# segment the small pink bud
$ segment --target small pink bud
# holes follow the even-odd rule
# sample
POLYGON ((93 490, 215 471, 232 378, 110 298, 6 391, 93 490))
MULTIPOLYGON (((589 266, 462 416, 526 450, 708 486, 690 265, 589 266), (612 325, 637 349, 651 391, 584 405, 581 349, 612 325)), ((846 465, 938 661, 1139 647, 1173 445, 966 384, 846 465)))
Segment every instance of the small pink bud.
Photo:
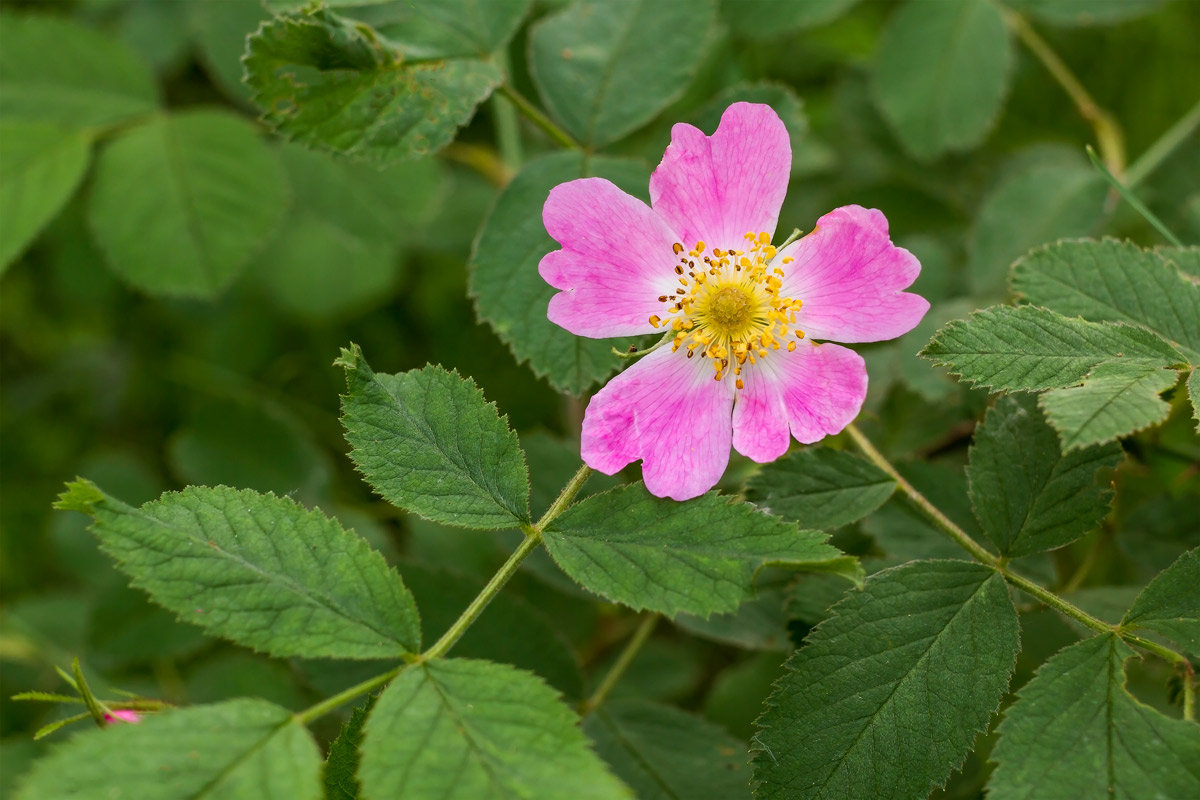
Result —
POLYGON ((133 724, 139 723, 141 719, 140 715, 136 712, 131 710, 115 710, 105 714, 105 721, 110 724, 123 722, 133 724))

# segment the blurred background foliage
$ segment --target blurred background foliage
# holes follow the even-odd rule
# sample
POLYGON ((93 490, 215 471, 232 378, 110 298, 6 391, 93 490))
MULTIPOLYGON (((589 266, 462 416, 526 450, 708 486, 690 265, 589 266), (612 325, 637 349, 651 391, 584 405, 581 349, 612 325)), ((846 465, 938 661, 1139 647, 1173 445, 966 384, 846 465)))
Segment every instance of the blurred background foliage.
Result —
MULTIPOLYGON (((330 365, 340 346, 355 340, 381 373, 440 363, 473 377, 520 433, 543 509, 579 462, 574 443, 584 399, 561 394, 518 362, 476 311, 467 289, 472 247, 503 185, 529 160, 556 147, 498 94, 483 103, 453 144, 435 156, 378 169, 280 140, 261 124, 241 75, 246 36, 288 2, 249 0, 6 0, 0 6, 0 161, 40 157, 38 178, 16 199, 10 172, 1 199, 0 364, 3 374, 0 434, 0 573, 5 600, 0 633, 0 790, 11 784, 41 747, 29 735, 68 710, 9 700, 20 689, 64 690, 54 670, 78 655, 95 683, 182 704, 253 694, 295 709, 366 676, 372 665, 272 660, 205 637, 129 589, 86 532, 83 516, 49 511, 65 480, 84 474, 132 504, 193 482, 271 490, 336 515, 402 567, 432 636, 449 624, 503 557, 508 541, 406 517, 370 495, 350 466, 337 418, 343 377, 330 365), (160 212, 177 180, 189 180, 203 208, 199 230, 171 226, 160 212), (52 92, 91 80, 108 91, 52 92)), ((823 212, 847 202, 882 208, 897 241, 917 253, 925 267, 915 289, 934 302, 926 322, 898 342, 865 347, 873 383, 862 425, 889 457, 910 463, 911 481, 970 523, 962 471, 970 433, 988 401, 914 356, 939 325, 1006 296, 1007 265, 1031 247, 1063 236, 1110 235, 1160 245, 1154 229, 1110 194, 1082 151, 1095 132, 1047 70, 1016 37, 1004 37, 967 99, 931 94, 914 111, 903 64, 929 56, 919 17, 935 2, 661 0, 686 22, 692 4, 709 13, 710 26, 659 31, 664 52, 680 46, 700 54, 665 107, 603 149, 641 164, 629 188, 641 192, 676 120, 694 121, 710 133, 728 101, 749 98, 772 104, 793 130, 795 168, 780 227, 809 229, 823 212)), ((1200 1, 1015 0, 1008 3, 1080 79, 1123 134, 1122 168, 1135 161, 1197 102, 1200 1)), ((743 740, 783 657, 843 590, 836 582, 811 578, 798 587, 767 573, 758 598, 734 618, 661 625, 617 691, 701 712, 743 740)), ((1198 441, 1181 391, 1171 420, 1126 442, 1115 511, 1100 531, 1030 568, 1103 618, 1196 539, 1198 441)), ((462 642, 461 651, 533 668, 573 700, 603 671, 638 620, 581 594, 540 553, 462 642)), ((1137 179, 1136 193, 1188 244, 1200 241, 1200 143, 1194 131, 1137 179)), ((871 567, 939 553, 948 546, 895 500, 865 522, 837 532, 840 547, 875 559, 871 567)), ((555 88, 538 84, 530 27, 567 4, 537 0, 505 53, 515 90, 552 106, 555 88)), ((1075 633, 1051 614, 1027 613, 1018 681, 1075 633)), ((1133 666, 1133 685, 1148 702, 1168 703, 1162 677, 1133 666)), ((946 793, 972 797, 981 783, 983 747, 946 793)), ((736 460, 725 484, 736 491, 754 465, 736 460)), ((476 286, 481 311, 505 298, 476 286)))

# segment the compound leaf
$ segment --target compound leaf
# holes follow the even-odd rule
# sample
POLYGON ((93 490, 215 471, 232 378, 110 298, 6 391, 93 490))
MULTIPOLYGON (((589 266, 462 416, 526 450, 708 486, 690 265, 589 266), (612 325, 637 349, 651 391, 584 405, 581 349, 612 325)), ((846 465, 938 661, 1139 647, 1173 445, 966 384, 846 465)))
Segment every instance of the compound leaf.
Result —
POLYGON ((1107 442, 1161 422, 1167 417, 1171 407, 1158 395, 1175 384, 1178 376, 1174 371, 1147 366, 1110 362, 1096 367, 1080 385, 1048 391, 1040 397, 1040 403, 1049 422, 1058 431, 1066 452, 1098 443, 1107 442))

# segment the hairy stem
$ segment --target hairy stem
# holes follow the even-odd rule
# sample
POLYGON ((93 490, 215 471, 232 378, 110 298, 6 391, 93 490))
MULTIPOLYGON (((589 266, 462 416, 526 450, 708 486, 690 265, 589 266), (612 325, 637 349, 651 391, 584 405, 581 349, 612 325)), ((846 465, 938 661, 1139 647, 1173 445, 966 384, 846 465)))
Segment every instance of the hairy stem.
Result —
POLYGON ((557 143, 565 147, 577 150, 583 150, 582 146, 569 134, 555 123, 525 97, 517 92, 509 84, 502 84, 499 89, 499 93, 509 100, 517 110, 557 143))
POLYGON ((659 614, 650 614, 644 618, 635 631, 632 637, 592 695, 579 706, 580 715, 586 715, 594 711, 602 705, 652 633, 659 619, 659 614))
POLYGON ((387 684, 409 665, 404 664, 346 689, 294 715, 295 719, 301 724, 306 724, 334 710, 340 706, 387 684))

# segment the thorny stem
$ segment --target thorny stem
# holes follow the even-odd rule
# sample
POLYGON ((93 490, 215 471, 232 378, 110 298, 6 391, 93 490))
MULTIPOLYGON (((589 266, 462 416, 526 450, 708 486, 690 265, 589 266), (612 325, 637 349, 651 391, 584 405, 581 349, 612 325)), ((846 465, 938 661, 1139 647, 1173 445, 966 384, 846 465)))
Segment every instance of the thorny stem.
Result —
POLYGON ((579 711, 581 716, 591 713, 601 706, 635 658, 653 631, 659 619, 659 614, 650 614, 644 618, 623 650, 595 691, 588 699, 580 704, 579 711))
POLYGON ((932 520, 936 526, 946 533, 979 561, 997 572, 1011 585, 1036 598, 1046 605, 1098 632, 1117 635, 1127 642, 1177 665, 1189 663, 1184 656, 1163 646, 1121 629, 1121 625, 1111 625, 1089 614, 1053 592, 1010 570, 1005 559, 992 555, 937 508, 896 470, 855 425, 851 424, 845 430, 868 459, 894 479, 900 489, 916 507, 932 520))
POLYGON ((582 145, 555 123, 527 99, 507 84, 503 84, 498 89, 499 93, 511 101, 518 111, 549 136, 552 140, 565 147, 576 150, 583 150, 582 145))
POLYGON ((1029 50, 1035 56, 1070 97, 1080 114, 1092 127, 1105 163, 1114 174, 1120 176, 1125 168, 1124 138, 1120 127, 1111 115, 1100 106, 1047 42, 1043 39, 1022 15, 1001 5, 1000 9, 1008 26, 1029 50))

